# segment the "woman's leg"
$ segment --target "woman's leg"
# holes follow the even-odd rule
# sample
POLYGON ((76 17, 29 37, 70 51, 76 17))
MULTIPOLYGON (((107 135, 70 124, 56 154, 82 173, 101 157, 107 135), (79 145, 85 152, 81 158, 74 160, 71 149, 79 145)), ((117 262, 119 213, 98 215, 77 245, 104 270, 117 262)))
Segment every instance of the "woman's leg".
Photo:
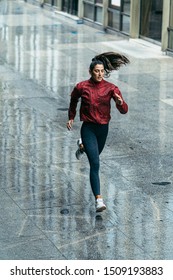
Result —
POLYGON ((107 125, 100 125, 102 126, 98 129, 97 133, 97 137, 98 145, 99 155, 100 155, 104 148, 106 141, 108 133, 109 125, 108 127, 108 123, 107 125))
POLYGON ((89 161, 90 167, 90 181, 92 190, 95 197, 99 197, 100 195, 100 187, 99 170, 100 164, 99 155, 102 151, 104 147, 106 140, 108 132, 108 125, 101 125, 90 123, 83 123, 81 130, 81 132, 82 142, 89 161))

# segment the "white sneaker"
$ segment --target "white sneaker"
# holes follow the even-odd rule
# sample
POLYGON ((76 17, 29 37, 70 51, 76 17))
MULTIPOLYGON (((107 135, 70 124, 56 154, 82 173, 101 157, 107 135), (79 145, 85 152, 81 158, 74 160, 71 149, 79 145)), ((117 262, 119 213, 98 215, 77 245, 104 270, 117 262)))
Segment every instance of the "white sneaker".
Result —
POLYGON ((106 205, 104 203, 102 198, 98 198, 97 200, 96 198, 96 212, 101 212, 106 209, 106 205))
POLYGON ((80 145, 82 145, 82 139, 80 137, 77 141, 77 145, 80 149, 80 145))
POLYGON ((78 148, 75 154, 77 159, 80 160, 83 156, 84 154, 84 150, 81 138, 79 140, 78 138, 77 144, 78 148))

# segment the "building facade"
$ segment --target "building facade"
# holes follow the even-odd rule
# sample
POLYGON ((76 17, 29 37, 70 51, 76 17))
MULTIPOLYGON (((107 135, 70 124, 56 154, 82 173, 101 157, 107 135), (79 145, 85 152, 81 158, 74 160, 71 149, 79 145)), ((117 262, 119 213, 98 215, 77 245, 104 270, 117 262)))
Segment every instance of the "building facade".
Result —
POLYGON ((97 26, 107 31, 113 31, 121 33, 132 38, 140 38, 154 43, 160 45, 162 51, 173 53, 173 0, 34 0, 42 6, 52 6, 59 11, 63 11, 70 14, 77 16, 89 24, 97 26))

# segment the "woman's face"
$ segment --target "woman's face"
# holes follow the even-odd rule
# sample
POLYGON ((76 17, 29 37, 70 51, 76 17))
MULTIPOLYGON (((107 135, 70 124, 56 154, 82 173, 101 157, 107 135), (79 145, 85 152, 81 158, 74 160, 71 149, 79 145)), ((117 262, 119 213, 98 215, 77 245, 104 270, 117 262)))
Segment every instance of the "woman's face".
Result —
POLYGON ((92 78, 95 82, 101 82, 104 76, 104 66, 101 64, 96 64, 93 70, 91 71, 90 69, 90 74, 92 78))

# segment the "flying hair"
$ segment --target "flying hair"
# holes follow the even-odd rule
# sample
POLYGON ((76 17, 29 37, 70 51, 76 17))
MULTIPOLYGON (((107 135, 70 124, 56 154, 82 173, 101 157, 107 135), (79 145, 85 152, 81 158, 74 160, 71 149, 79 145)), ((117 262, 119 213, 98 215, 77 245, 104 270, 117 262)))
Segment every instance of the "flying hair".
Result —
POLYGON ((127 64, 130 63, 129 59, 124 55, 118 53, 112 52, 106 52, 95 56, 92 60, 92 63, 90 64, 94 64, 98 61, 103 64, 105 72, 105 76, 108 77, 110 76, 110 74, 113 70, 117 70, 122 66, 127 64))

